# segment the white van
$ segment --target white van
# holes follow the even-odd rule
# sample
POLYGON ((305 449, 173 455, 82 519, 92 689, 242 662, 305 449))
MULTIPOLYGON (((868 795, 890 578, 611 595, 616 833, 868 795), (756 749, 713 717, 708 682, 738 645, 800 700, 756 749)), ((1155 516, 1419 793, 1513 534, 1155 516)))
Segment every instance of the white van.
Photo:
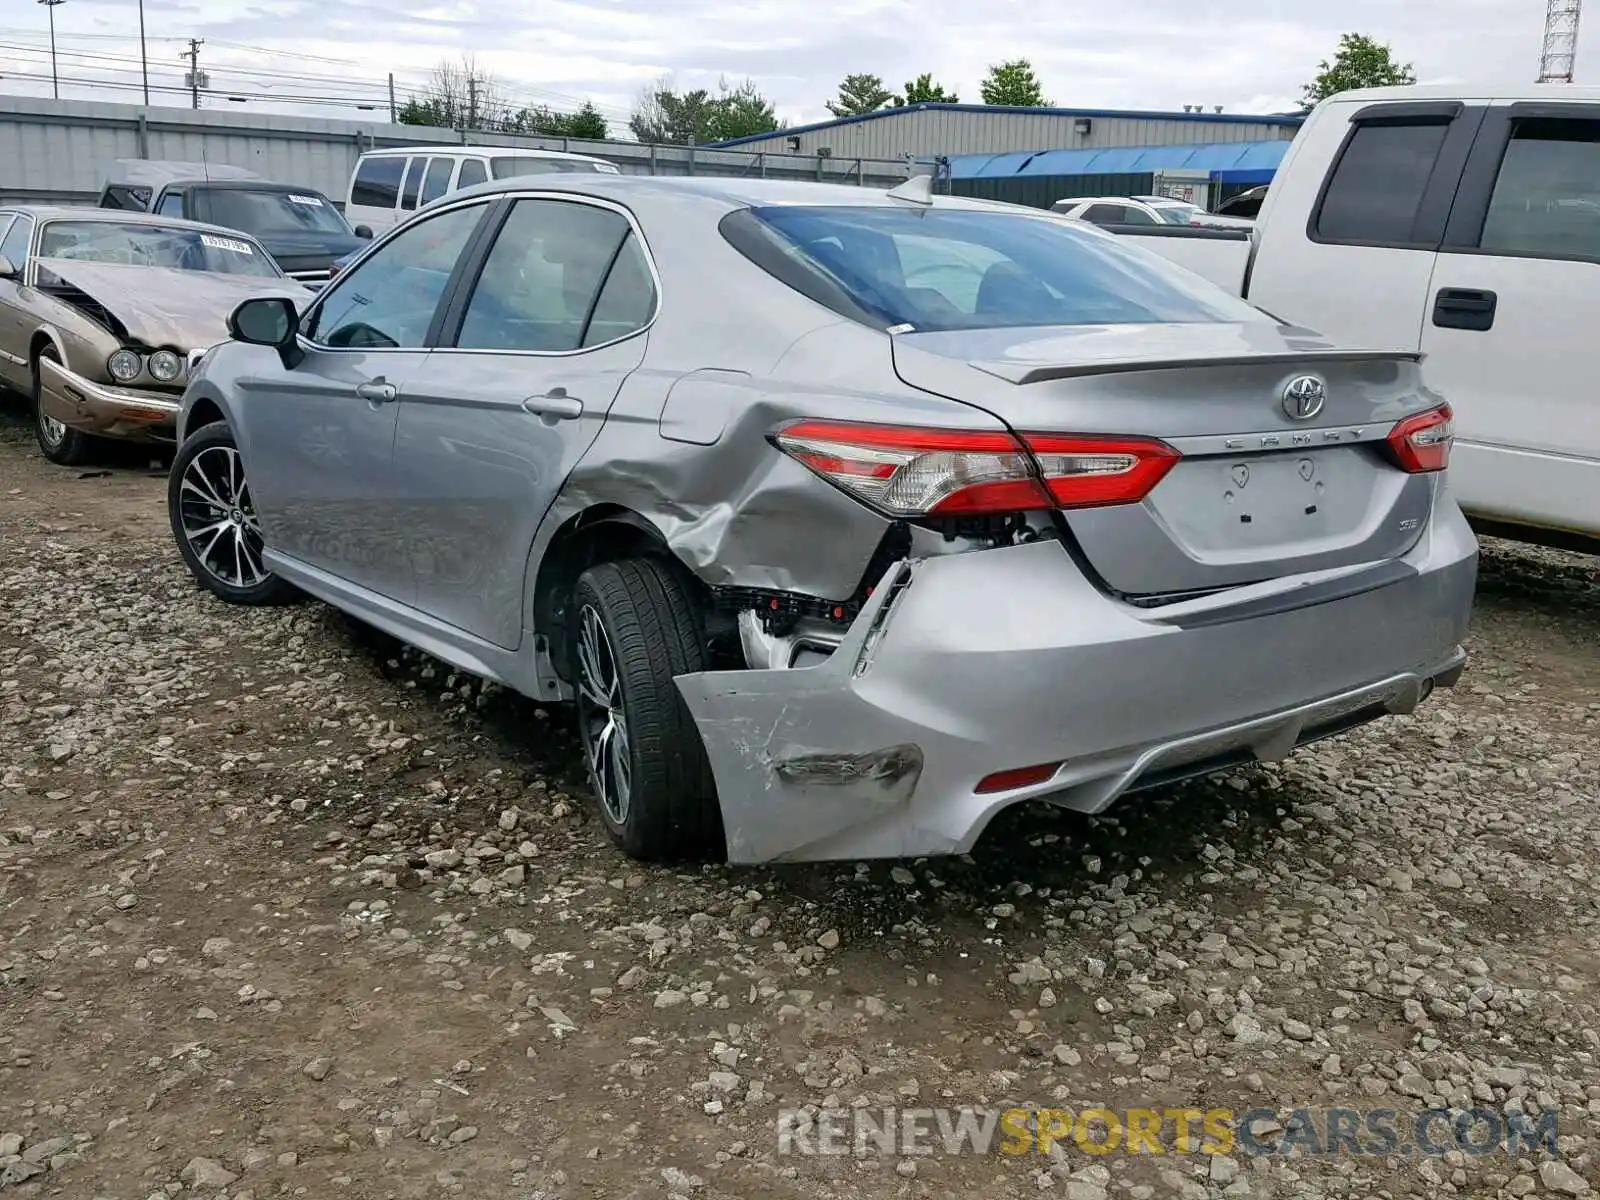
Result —
POLYGON ((364 225, 376 236, 407 218, 414 210, 450 192, 494 179, 549 173, 593 172, 619 174, 617 166, 602 158, 575 153, 506 147, 453 145, 394 148, 363 152, 351 177, 344 211, 347 219, 359 234, 364 225))

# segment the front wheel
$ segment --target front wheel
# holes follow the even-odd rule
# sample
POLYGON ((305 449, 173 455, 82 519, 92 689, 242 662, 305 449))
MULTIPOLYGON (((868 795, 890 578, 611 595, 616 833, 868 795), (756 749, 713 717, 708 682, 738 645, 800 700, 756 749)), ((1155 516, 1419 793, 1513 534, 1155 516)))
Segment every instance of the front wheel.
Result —
POLYGON ((674 676, 706 669, 704 640, 686 589, 668 565, 648 557, 593 566, 579 578, 573 596, 570 675, 577 694, 579 731, 601 816, 612 838, 631 856, 645 860, 703 859, 725 857, 725 843, 715 786, 699 733, 674 681, 674 676))
POLYGON ((264 542, 240 455, 227 424, 218 422, 204 426, 187 437, 173 459, 168 482, 169 520, 182 557, 198 583, 228 603, 251 606, 282 604, 298 597, 295 588, 268 570, 263 561, 264 542))
POLYGON ((48 461, 65 466, 79 466, 87 462, 95 449, 95 439, 44 413, 42 403, 43 395, 42 362, 48 360, 60 364, 62 359, 54 347, 46 344, 41 350, 33 365, 32 412, 36 441, 41 452, 48 461))

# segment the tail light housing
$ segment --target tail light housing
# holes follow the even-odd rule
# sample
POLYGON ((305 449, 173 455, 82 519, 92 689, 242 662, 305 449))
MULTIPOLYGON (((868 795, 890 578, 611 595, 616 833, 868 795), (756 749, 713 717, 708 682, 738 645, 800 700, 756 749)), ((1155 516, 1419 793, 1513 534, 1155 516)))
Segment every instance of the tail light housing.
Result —
POLYGON ((935 516, 965 517, 1051 509, 1094 507, 1138 502, 1146 496, 1179 459, 1178 452, 1161 441, 1143 438, 953 430, 843 422, 803 420, 780 430, 774 439, 778 447, 836 486, 883 513, 904 518, 935 516))
POLYGON ((1453 411, 1447 403, 1436 408, 1406 418, 1397 423, 1387 436, 1386 443, 1390 456, 1401 469, 1409 473, 1422 473, 1440 471, 1447 469, 1454 434, 1453 411))

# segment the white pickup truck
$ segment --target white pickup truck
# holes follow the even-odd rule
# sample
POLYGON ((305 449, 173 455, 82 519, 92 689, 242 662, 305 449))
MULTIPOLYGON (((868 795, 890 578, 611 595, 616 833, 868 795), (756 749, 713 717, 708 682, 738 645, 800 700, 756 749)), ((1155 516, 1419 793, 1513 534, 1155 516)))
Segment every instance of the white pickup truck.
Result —
POLYGON ((1235 292, 1275 316, 1357 346, 1422 353, 1424 380, 1453 405, 1457 428, 1449 479, 1460 504, 1483 532, 1554 545, 1596 549, 1600 538, 1600 88, 1532 85, 1510 94, 1422 86, 1346 92, 1324 101, 1309 115, 1276 174, 1253 231, 1117 225, 1113 230, 1235 292))

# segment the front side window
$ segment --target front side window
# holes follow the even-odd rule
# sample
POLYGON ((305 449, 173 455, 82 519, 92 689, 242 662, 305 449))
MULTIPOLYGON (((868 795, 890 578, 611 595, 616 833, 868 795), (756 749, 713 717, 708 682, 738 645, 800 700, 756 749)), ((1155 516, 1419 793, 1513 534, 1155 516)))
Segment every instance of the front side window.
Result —
POLYGON ((1433 120, 1405 123, 1388 121, 1357 124, 1334 168, 1315 218, 1315 231, 1322 240, 1342 243, 1403 246, 1412 243, 1414 227, 1428 183, 1450 127, 1447 121, 1433 120))
POLYGON ((602 285, 631 229, 623 216, 609 209, 578 202, 527 199, 518 201, 504 223, 470 297, 456 344, 460 348, 552 352, 571 351, 584 346, 587 327, 602 285))
POLYGON ((423 348, 426 336, 459 257, 488 206, 475 204, 426 218, 399 233, 333 282, 308 320, 305 332, 309 339, 328 347, 378 349, 423 348))
POLYGON ((172 226, 96 221, 55 220, 45 224, 40 238, 39 258, 109 263, 267 278, 282 278, 281 270, 257 243, 236 235, 172 226))
POLYGON ((391 209, 396 206, 407 159, 403 156, 390 155, 364 158, 360 163, 352 187, 349 201, 351 205, 391 209))
POLYGON ((0 257, 5 257, 18 272, 24 268, 27 258, 27 251, 33 228, 33 220, 26 216, 17 216, 14 221, 8 216, 0 219, 0 225, 9 223, 10 227, 0 239, 0 257))
POLYGON ((974 210, 785 206, 737 210, 720 223, 725 238, 746 256, 786 284, 846 316, 880 328, 904 325, 924 331, 1092 324, 1258 322, 1269 319, 1244 302, 1156 256, 1098 232, 1053 219, 974 210))
POLYGON ((1506 150, 1492 195, 1480 242, 1483 251, 1510 255, 1531 255, 1581 259, 1600 259, 1600 121, 1575 119, 1543 119, 1518 122, 1506 150))
POLYGON ((210 222, 262 236, 305 232, 347 235, 350 231, 342 215, 320 194, 305 191, 257 189, 227 189, 213 188, 206 191, 210 222))

